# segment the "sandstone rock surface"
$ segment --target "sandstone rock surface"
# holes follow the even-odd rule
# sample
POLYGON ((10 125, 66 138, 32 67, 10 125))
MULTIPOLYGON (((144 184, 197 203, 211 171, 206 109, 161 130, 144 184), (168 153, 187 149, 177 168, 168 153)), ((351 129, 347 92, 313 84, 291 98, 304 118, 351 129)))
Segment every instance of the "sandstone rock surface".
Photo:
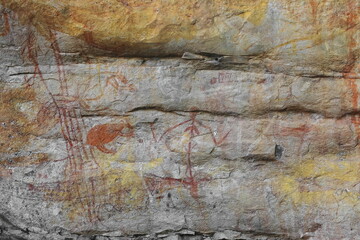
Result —
POLYGON ((359 141, 360 131, 359 100, 360 82, 359 42, 360 2, 356 0, 241 0, 189 1, 155 0, 151 1, 101 0, 58 1, 30 0, 0 0, 2 13, 0 20, 0 203, 0 239, 175 239, 358 239, 360 234, 360 178, 359 141))

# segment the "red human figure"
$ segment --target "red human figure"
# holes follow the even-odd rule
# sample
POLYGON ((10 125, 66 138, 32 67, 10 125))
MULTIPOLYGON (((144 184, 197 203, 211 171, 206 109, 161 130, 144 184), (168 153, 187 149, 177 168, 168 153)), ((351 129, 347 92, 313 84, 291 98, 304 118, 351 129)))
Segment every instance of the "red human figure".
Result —
POLYGON ((221 145, 228 136, 230 131, 225 134, 222 138, 218 139, 217 140, 211 127, 205 125, 200 121, 196 119, 198 113, 196 108, 191 108, 190 119, 177 124, 169 128, 162 134, 157 141, 154 130, 152 127, 153 136, 157 142, 162 140, 165 136, 177 128, 186 124, 188 124, 184 131, 184 133, 188 132, 190 135, 190 139, 187 145, 186 154, 186 179, 167 178, 163 178, 169 185, 173 185, 177 183, 190 186, 190 190, 193 197, 196 198, 198 195, 198 183, 207 179, 196 180, 192 168, 192 160, 191 162, 192 151, 196 144, 193 141, 194 138, 202 134, 201 130, 205 130, 210 132, 213 141, 216 146, 221 145))

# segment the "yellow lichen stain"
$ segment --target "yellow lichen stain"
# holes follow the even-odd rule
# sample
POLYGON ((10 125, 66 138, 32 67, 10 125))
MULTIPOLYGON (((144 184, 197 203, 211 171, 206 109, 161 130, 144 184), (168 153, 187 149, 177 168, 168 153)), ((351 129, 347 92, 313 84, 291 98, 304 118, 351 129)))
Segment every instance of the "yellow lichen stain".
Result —
POLYGON ((236 16, 243 18, 256 25, 261 24, 267 12, 268 0, 225 0, 203 1, 185 0, 181 1, 167 0, 157 0, 153 1, 135 0, 130 1, 126 0, 59 0, 55 1, 37 0, 0 0, 2 5, 15 11, 22 22, 34 25, 42 35, 48 36, 51 29, 84 39, 90 44, 111 49, 120 48, 125 44, 127 46, 138 43, 163 43, 181 39, 208 38, 218 34, 218 27, 214 22, 214 18, 236 16))
POLYGON ((109 183, 118 183, 116 185, 112 184, 109 189, 109 193, 113 194, 119 191, 119 189, 125 189, 128 195, 124 197, 122 202, 111 200, 113 203, 120 207, 125 204, 127 209, 130 205, 132 210, 132 208, 141 206, 144 202, 146 192, 143 181, 142 176, 146 171, 153 169, 159 166, 163 163, 164 159, 162 158, 155 158, 148 162, 138 162, 136 158, 133 154, 133 150, 129 146, 128 144, 124 144, 117 152, 115 155, 106 155, 102 154, 100 167, 103 171, 103 173, 107 178, 109 183), (125 152, 126 158, 121 157, 125 152), (111 165, 116 164, 118 165, 111 165))
POLYGON ((353 204, 358 203, 360 194, 354 187, 360 183, 359 171, 360 169, 359 162, 355 161, 351 161, 323 160, 325 159, 317 160, 310 159, 296 165, 291 166, 289 171, 276 177, 273 183, 274 189, 278 195, 291 200, 295 205, 306 204, 312 204, 319 205, 337 203, 335 202, 344 201, 349 204, 353 204))
POLYGON ((53 200, 59 201, 63 203, 63 208, 71 221, 77 221, 81 218, 89 218, 93 221, 104 220, 102 214, 104 206, 110 206, 116 211, 126 212, 146 207, 147 192, 144 186, 142 175, 143 171, 150 170, 157 167, 163 163, 163 159, 159 158, 143 163, 138 162, 129 143, 125 143, 119 148, 115 154, 106 154, 99 151, 94 152, 98 167, 92 170, 83 169, 83 172, 72 178, 69 182, 61 183, 59 188, 47 191, 47 198, 53 200))
POLYGON ((132 168, 125 168, 120 170, 118 169, 110 170, 112 169, 100 170, 100 169, 89 174, 91 179, 85 179, 74 183, 79 185, 68 188, 68 191, 58 195, 58 200, 64 203, 64 209, 68 214, 68 216, 71 221, 75 221, 82 217, 90 218, 94 221, 103 220, 101 212, 104 206, 110 206, 115 210, 123 212, 144 208, 146 200, 146 192, 142 184, 142 179, 132 168), (91 212, 92 216, 89 216, 89 214, 86 210, 91 212), (74 191, 72 194, 69 190, 74 191))
POLYGON ((155 159, 154 159, 148 163, 147 162, 144 166, 144 170, 150 170, 159 166, 164 162, 164 159, 162 158, 157 158, 155 159))
POLYGON ((244 15, 245 19, 254 24, 255 25, 260 25, 265 17, 268 6, 268 0, 263 0, 265 1, 260 1, 254 6, 249 7, 245 13, 244 15))

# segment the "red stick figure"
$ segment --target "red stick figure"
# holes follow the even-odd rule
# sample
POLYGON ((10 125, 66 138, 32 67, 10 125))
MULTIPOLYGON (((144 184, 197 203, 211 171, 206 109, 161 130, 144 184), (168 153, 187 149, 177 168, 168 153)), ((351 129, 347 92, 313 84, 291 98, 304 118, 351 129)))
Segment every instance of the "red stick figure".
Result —
POLYGON ((190 139, 187 145, 186 154, 186 164, 187 166, 185 176, 186 174, 186 179, 164 178, 162 179, 168 181, 172 185, 177 182, 186 185, 190 186, 190 190, 193 197, 197 197, 198 195, 197 190, 198 192, 198 183, 205 179, 196 180, 194 174, 193 174, 191 157, 193 148, 197 145, 193 141, 194 138, 204 134, 201 130, 207 131, 211 134, 212 140, 216 146, 221 145, 229 135, 230 131, 226 133, 223 137, 218 140, 215 136, 214 132, 211 127, 205 125, 200 121, 196 119, 197 115, 198 115, 197 108, 191 108, 190 119, 177 124, 169 128, 162 134, 158 140, 156 140, 154 129, 152 129, 154 137, 156 141, 161 141, 164 137, 177 128, 186 124, 190 125, 185 128, 184 133, 190 133, 190 139))

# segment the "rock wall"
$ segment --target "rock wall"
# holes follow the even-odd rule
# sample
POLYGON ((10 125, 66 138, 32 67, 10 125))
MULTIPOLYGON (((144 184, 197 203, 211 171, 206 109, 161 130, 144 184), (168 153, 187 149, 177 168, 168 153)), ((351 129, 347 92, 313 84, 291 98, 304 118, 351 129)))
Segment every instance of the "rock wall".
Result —
POLYGON ((360 149, 358 145, 360 133, 359 97, 360 61, 360 2, 356 0, 127 0, 0 0, 0 190, 0 239, 52 239, 56 240, 85 239, 164 239, 169 240, 196 239, 360 239, 360 149))

